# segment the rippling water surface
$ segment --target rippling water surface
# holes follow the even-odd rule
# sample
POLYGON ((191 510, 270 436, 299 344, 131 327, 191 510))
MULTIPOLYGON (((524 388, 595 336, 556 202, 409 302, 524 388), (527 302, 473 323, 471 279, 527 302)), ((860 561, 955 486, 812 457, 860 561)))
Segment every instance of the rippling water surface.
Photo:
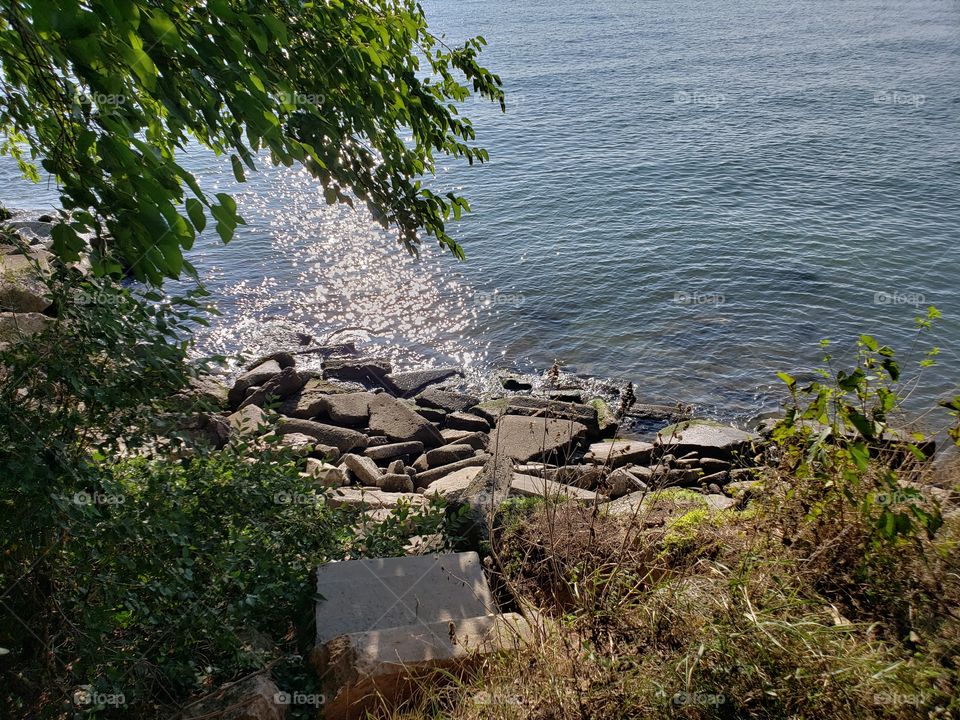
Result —
MULTIPOLYGON (((571 0, 428 0, 423 4, 436 30, 455 40, 481 33, 489 42, 484 62, 502 75, 508 90, 508 114, 480 102, 466 105, 492 161, 481 169, 445 162, 436 184, 462 190, 476 210, 453 228, 469 259, 460 264, 430 248, 419 261, 407 257, 364 214, 326 206, 314 183, 302 172, 271 168, 237 189, 228 167, 199 152, 187 161, 212 188, 235 190, 247 225, 226 250, 210 234, 192 257, 224 316, 200 340, 208 351, 261 350, 285 329, 357 337, 402 365, 460 363, 480 369, 499 364, 541 370, 559 359, 574 371, 634 380, 642 401, 693 401, 722 416, 747 417, 777 397, 776 370, 800 371, 817 363, 819 339, 834 338, 838 356, 863 331, 906 351, 913 345, 912 318, 930 303, 945 313, 935 334, 921 343, 942 345, 941 368, 925 376, 911 401, 917 409, 950 390, 960 376, 960 147, 960 6, 953 0, 808 2, 571 0)), ((1 186, 8 206, 44 207, 51 193, 13 189, 7 172, 1 186)))

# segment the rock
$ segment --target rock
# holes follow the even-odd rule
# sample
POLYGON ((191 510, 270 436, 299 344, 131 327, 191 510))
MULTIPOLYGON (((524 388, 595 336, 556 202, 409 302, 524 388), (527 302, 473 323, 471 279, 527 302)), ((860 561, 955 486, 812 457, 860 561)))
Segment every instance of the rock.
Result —
POLYGON ((262 386, 268 381, 281 373, 282 369, 275 360, 270 360, 242 374, 235 382, 228 394, 228 400, 230 407, 238 407, 252 387, 262 386))
POLYGON ((446 417, 446 413, 444 411, 416 406, 415 411, 429 421, 438 425, 442 425, 446 417))
POLYGON ((504 412, 509 415, 518 415, 537 416, 575 421, 585 425, 592 435, 598 435, 599 429, 597 408, 591 405, 560 402, 540 398, 525 396, 515 396, 507 399, 507 406, 504 412))
POLYGON ((413 493, 415 489, 413 480, 407 473, 389 473, 381 476, 377 485, 382 490, 386 492, 401 493, 413 493))
POLYGON ((303 388, 308 378, 300 374, 294 367, 284 367, 279 374, 269 379, 257 390, 249 395, 240 403, 240 408, 251 404, 263 407, 268 404, 286 399, 298 392, 303 388))
POLYGON ((476 434, 469 431, 446 429, 441 430, 441 435, 445 442, 445 444, 451 444, 456 443, 462 439, 476 434))
POLYGON ((584 489, 593 489, 600 482, 603 470, 593 465, 568 465, 560 467, 554 467, 536 463, 520 465, 515 468, 517 473, 543 477, 562 484, 572 485, 584 489))
POLYGON ((302 419, 294 419, 283 417, 279 424, 279 434, 301 433, 315 438, 317 442, 337 448, 342 453, 357 449, 364 450, 369 442, 364 434, 351 430, 302 419))
POLYGON ((479 466, 460 469, 442 477, 432 483, 423 493, 427 496, 439 496, 451 501, 460 501, 470 484, 483 469, 479 466))
POLYGON ((446 444, 470 445, 476 450, 486 450, 489 445, 489 435, 485 432, 447 431, 442 431, 440 435, 447 441, 446 444), (449 439, 446 433, 454 433, 456 437, 449 439))
POLYGON ((601 491, 613 499, 636 492, 645 491, 649 489, 647 485, 636 478, 633 474, 622 468, 618 468, 613 470, 600 484, 601 491))
POLYGON ((732 427, 705 420, 693 420, 666 427, 657 434, 656 444, 666 448, 678 455, 693 451, 706 455, 727 459, 736 454, 741 454, 748 451, 752 443, 757 440, 757 436, 732 427))
POLYGON ((728 461, 707 457, 705 457, 700 459, 700 465, 706 473, 710 474, 728 470, 729 470, 732 464, 728 461))
POLYGON ((566 455, 569 452, 572 444, 586 436, 587 428, 580 423, 539 417, 528 417, 505 415, 499 422, 494 431, 496 452, 520 462, 566 455))
POLYGON ((387 474, 405 474, 406 472, 405 465, 402 459, 396 459, 389 464, 387 468, 387 474))
POLYGON ((348 469, 364 486, 381 486, 382 474, 380 470, 372 459, 354 454, 345 454, 340 459, 340 463, 348 469))
POLYGON ((737 482, 753 480, 757 479, 758 470, 751 468, 737 468, 729 471, 729 476, 732 482, 737 482))
POLYGON ((475 449, 469 445, 455 445, 445 445, 435 449, 428 451, 422 455, 413 463, 413 467, 419 472, 424 472, 428 470, 439 466, 446 465, 468 458, 474 457, 475 449))
POLYGON ((276 362, 281 369, 291 368, 295 366, 295 357, 290 352, 280 351, 262 357, 252 362, 246 366, 245 370, 250 371, 268 362, 276 362))
POLYGON ((358 383, 368 389, 383 388, 395 396, 400 392, 389 377, 392 367, 388 360, 363 358, 330 358, 323 363, 323 378, 339 380, 358 383))
MULTIPOLYGON (((323 687, 328 700, 323 715, 330 720, 357 720, 364 717, 384 716, 373 711, 380 707, 390 708, 402 702, 438 672, 445 671, 454 677, 463 671, 456 668, 474 667, 485 658, 516 650, 533 641, 535 632, 526 619, 515 612, 433 622, 421 621, 415 624, 341 636, 329 642, 321 651, 319 666, 325 668, 323 687)), ((430 555, 414 555, 403 559, 419 559, 430 555)))
POLYGON ((221 382, 213 376, 204 374, 198 377, 189 378, 188 386, 179 392, 176 396, 192 407, 200 406, 219 410, 225 408, 227 404, 228 388, 221 382))
POLYGON ((265 671, 225 686, 220 690, 188 706, 176 716, 176 720, 205 720, 209 718, 220 720, 282 720, 286 719, 289 703, 289 695, 281 692, 274 682, 270 679, 269 672, 265 671))
POLYGON ((627 413, 627 416, 642 420, 651 421, 670 421, 674 422, 690 418, 690 409, 679 403, 673 406, 666 405, 646 404, 637 403, 633 405, 627 413))
POLYGON ((51 324, 57 322, 53 319, 38 313, 22 313, 0 312, 0 345, 14 344, 25 338, 42 332, 51 324))
POLYGON ((394 509, 401 503, 413 506, 421 506, 426 503, 426 499, 423 495, 416 493, 399 493, 385 492, 378 489, 345 487, 334 490, 327 499, 327 503, 332 507, 348 506, 373 509, 380 508, 394 509))
POLYGON ((363 427, 367 425, 370 413, 370 403, 376 398, 375 394, 368 392, 356 392, 327 395, 322 399, 320 413, 335 424, 356 427, 363 427))
POLYGON ((616 468, 631 464, 644 464, 649 462, 654 448, 653 444, 635 440, 616 440, 612 442, 593 443, 584 457, 584 461, 612 468, 616 468))
POLYGON ((511 484, 510 493, 514 495, 533 497, 545 497, 555 499, 561 497, 565 497, 573 500, 591 502, 597 500, 597 494, 594 492, 554 482, 548 479, 514 473, 511 484))
POLYGON ((367 448, 364 452, 365 456, 376 461, 381 461, 410 456, 418 456, 424 452, 424 446, 422 442, 416 441, 410 442, 396 443, 381 445, 367 448))
POLYGON ((298 433, 284 434, 280 439, 279 444, 292 450, 294 454, 300 457, 305 457, 311 454, 314 450, 315 444, 315 440, 310 436, 298 433))
POLYGON ((431 423, 401 402, 382 393, 370 401, 369 428, 373 434, 382 434, 396 442, 420 441, 426 447, 435 447, 443 444, 443 439, 439 432, 431 423))
POLYGON ((232 431, 240 437, 245 437, 260 434, 262 428, 267 425, 267 419, 262 409, 254 405, 250 405, 239 410, 228 416, 227 420, 232 431))
POLYGON ((728 471, 720 471, 712 474, 701 476, 699 479, 700 484, 706 486, 713 484, 721 486, 725 484, 729 478, 728 471))
POLYGON ((467 394, 435 388, 429 388, 416 396, 417 404, 423 407, 429 407, 449 413, 463 412, 481 401, 477 398, 467 394))
POLYGON ((204 445, 218 449, 223 448, 229 441, 232 430, 231 426, 226 417, 209 413, 199 413, 189 418, 178 429, 188 443, 196 445, 204 445))
POLYGON ((454 412, 446 415, 445 424, 448 429, 459 430, 474 432, 486 432, 490 430, 490 425, 487 420, 479 416, 463 412, 454 412))
MULTIPOLYGON (((439 383, 451 377, 464 374, 459 368, 437 368, 394 373, 390 375, 390 379, 398 392, 398 396, 406 398, 413 397, 431 385, 439 383)), ((446 409, 439 406, 441 410, 446 409)))
POLYGON ((550 390, 546 392, 547 399, 562 402, 583 404, 583 391, 572 389, 558 389, 556 390, 550 390))
POLYGON ((533 384, 530 380, 520 375, 512 373, 501 373, 498 378, 501 385, 504 389, 512 392, 519 391, 527 391, 532 390, 533 384))
POLYGON ((724 510, 736 507, 738 501, 722 494, 708 494, 703 497, 709 508, 716 511, 724 510))
POLYGON ((416 478, 417 487, 427 487, 437 480, 459 470, 470 467, 481 467, 486 463, 490 456, 486 454, 468 458, 423 472, 418 472, 416 478))
POLYGON ((727 483, 723 488, 724 493, 735 499, 748 498, 757 492, 761 484, 759 480, 749 480, 745 481, 738 481, 727 483))
POLYGON ((329 487, 342 487, 348 484, 348 479, 342 468, 327 462, 322 461, 314 458, 308 458, 306 464, 306 473, 322 485, 329 487))
POLYGON ((43 250, 26 254, 0 255, 0 310, 22 313, 41 313, 51 306, 52 302, 46 285, 42 280, 51 273, 49 261, 51 255, 43 250))
POLYGON ((281 414, 289 417, 301 419, 313 419, 319 415, 328 396, 348 392, 343 386, 317 378, 310 378, 301 390, 289 396, 279 408, 281 414))

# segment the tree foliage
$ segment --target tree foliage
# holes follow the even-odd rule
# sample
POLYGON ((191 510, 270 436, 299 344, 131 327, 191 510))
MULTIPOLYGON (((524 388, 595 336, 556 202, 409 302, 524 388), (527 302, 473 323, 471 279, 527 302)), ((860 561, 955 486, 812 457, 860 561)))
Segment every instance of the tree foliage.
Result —
POLYGON ((206 0, 0 0, 0 58, 3 80, 3 106, 0 110, 0 150, 15 155, 26 175, 37 177, 34 160, 56 177, 67 214, 55 234, 55 253, 68 260, 89 249, 98 272, 126 272, 155 284, 192 269, 183 257, 210 218, 223 241, 228 243, 242 219, 228 194, 207 195, 177 157, 194 142, 228 157, 239 182, 265 158, 286 165, 301 163, 321 182, 327 203, 362 201, 385 227, 396 226, 401 244, 415 253, 422 229, 461 258, 462 250, 446 232, 445 221, 470 209, 466 200, 454 193, 438 194, 423 186, 421 177, 434 171, 437 154, 484 162, 489 155, 474 144, 474 128, 456 107, 473 92, 504 105, 500 79, 478 63, 483 37, 452 48, 429 32, 423 10, 414 0, 206 0))

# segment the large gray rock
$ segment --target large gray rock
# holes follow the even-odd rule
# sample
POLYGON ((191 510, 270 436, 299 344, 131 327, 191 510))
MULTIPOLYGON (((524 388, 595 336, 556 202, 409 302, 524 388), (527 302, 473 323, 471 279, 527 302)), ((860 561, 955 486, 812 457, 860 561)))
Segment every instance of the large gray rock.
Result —
POLYGON ((495 452, 521 462, 528 462, 535 459, 564 459, 574 444, 586 436, 587 428, 583 424, 566 420, 550 419, 542 417, 530 417, 511 415, 504 415, 491 434, 495 444, 495 452))
POLYGON ((616 468, 600 483, 600 491, 614 499, 636 492, 644 491, 649 489, 648 485, 623 468, 616 468))
POLYGON ((340 462, 359 480, 362 485, 380 487, 383 474, 373 461, 369 458, 353 454, 346 454, 341 457, 340 462))
POLYGON ((337 448, 342 453, 357 449, 364 450, 367 446, 368 440, 365 435, 356 431, 302 419, 282 418, 278 427, 280 434, 301 433, 315 438, 319 443, 337 448))
POLYGON ((432 408, 449 413, 462 412, 479 403, 480 399, 467 394, 435 388, 430 388, 417 395, 416 399, 418 405, 432 408))
POLYGON ((458 470, 470 467, 480 467, 486 464, 491 456, 487 454, 481 454, 422 472, 417 472, 416 481, 419 488, 428 487, 434 482, 458 470))
POLYGON ((266 416, 260 407, 254 405, 250 405, 239 410, 230 415, 227 419, 232 432, 242 438, 260 434, 261 430, 264 429, 267 423, 266 416))
POLYGON ((29 336, 43 332, 48 326, 54 323, 55 319, 36 313, 22 313, 0 312, 0 346, 14 344, 29 336))
POLYGON ((188 706, 175 716, 175 720, 209 720, 213 718, 220 720, 282 720, 286 718, 291 697, 281 691, 271 679, 269 673, 266 671, 225 686, 220 690, 206 695, 200 700, 188 706))
POLYGON ((413 480, 407 473, 385 473, 378 480, 377 487, 385 492, 402 493, 413 493, 415 489, 413 480))
POLYGON ((472 446, 463 444, 453 444, 451 445, 445 445, 428 451, 421 456, 413 463, 413 467, 419 472, 424 472, 428 470, 439 466, 446 465, 475 456, 475 451, 472 446))
POLYGON ((411 442, 395 443, 368 447, 364 452, 365 456, 376 461, 384 461, 409 456, 418 456, 422 454, 424 450, 424 446, 422 442, 416 441, 411 442))
POLYGON ((426 447, 436 447, 445 443, 436 427, 402 402, 381 393, 370 401, 369 427, 372 434, 383 435, 395 442, 404 442, 419 441, 426 447))
POLYGON ((262 407, 270 403, 288 398, 301 390, 308 380, 307 376, 301 374, 293 367, 284 367, 279 374, 274 376, 261 385, 259 389, 250 394, 241 402, 240 407, 253 404, 262 407))
POLYGON ((49 254, 43 250, 26 254, 0 255, 0 310, 24 313, 44 311, 51 306, 52 302, 43 278, 50 275, 49 254))
POLYGON ((335 424, 356 427, 363 427, 367 425, 370 413, 370 403, 376 398, 375 394, 368 392, 347 393, 327 395, 322 402, 321 414, 335 424))
POLYGON ((575 421, 585 426, 593 436, 599 434, 599 426, 597 409, 591 405, 561 402, 530 396, 513 396, 499 400, 490 401, 474 407, 471 411, 495 423, 506 415, 534 416, 575 421))
POLYGON ((323 378, 357 383, 368 389, 381 388, 385 389, 392 394, 399 394, 398 390, 389 376, 392 367, 389 360, 365 358, 330 358, 323 363, 323 378))
POLYGON ((310 378, 299 391, 288 397, 278 409, 281 414, 289 417, 303 419, 314 419, 321 413, 329 396, 347 392, 347 389, 335 383, 317 378, 310 378))
POLYGON ((635 440, 616 440, 612 442, 604 442, 592 444, 584 457, 584 461, 612 468, 621 467, 628 464, 644 464, 649 462, 654 448, 654 444, 635 440))
POLYGON ((229 406, 236 408, 245 398, 250 388, 263 385, 268 381, 281 373, 282 367, 274 360, 270 360, 242 374, 235 382, 228 395, 229 406))
POLYGON ((757 435, 745 432, 736 428, 705 420, 690 420, 666 427, 657 434, 656 444, 666 449, 673 454, 678 456, 692 452, 723 459, 749 451, 751 444, 759 439, 757 435))
POLYGON ((396 509, 401 503, 414 507, 422 507, 427 503, 427 499, 424 495, 417 493, 399 492, 388 492, 377 489, 349 487, 342 487, 331 493, 327 498, 326 502, 332 507, 353 507, 365 509, 396 509))
POLYGON ((514 473, 511 481, 510 494, 529 497, 543 497, 551 499, 558 499, 562 497, 572 500, 591 502, 597 500, 597 494, 591 491, 554 482, 545 478, 514 473))
POLYGON ((398 396, 406 398, 412 397, 423 390, 434 384, 439 383, 453 376, 462 375, 462 371, 457 368, 436 368, 394 373, 390 375, 390 379, 398 391, 398 396))
POLYGON ((210 375, 202 375, 190 379, 187 387, 178 393, 176 397, 182 400, 189 408, 200 407, 222 410, 227 404, 228 388, 216 378, 210 375))
POLYGON ((442 497, 450 501, 458 501, 462 499, 471 483, 482 471, 482 467, 477 466, 459 469, 431 483, 429 487, 424 491, 424 495, 442 497))
POLYGON ((447 428, 454 430, 459 430, 475 432, 487 432, 490 428, 490 424, 485 418, 465 412, 453 412, 446 415, 444 422, 447 428))

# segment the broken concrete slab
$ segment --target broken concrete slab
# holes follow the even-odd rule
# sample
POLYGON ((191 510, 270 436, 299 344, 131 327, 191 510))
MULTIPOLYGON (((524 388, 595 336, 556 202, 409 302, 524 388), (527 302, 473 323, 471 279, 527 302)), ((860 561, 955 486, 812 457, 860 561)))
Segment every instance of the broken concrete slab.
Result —
POLYGON ((470 458, 475 456, 475 450, 471 445, 461 444, 446 445, 427 451, 422 455, 413 463, 413 467, 419 472, 425 472, 430 469, 457 462, 464 459, 470 458))
POLYGON ((666 449, 678 456, 691 452, 695 452, 720 459, 728 459, 735 454, 743 453, 750 449, 751 444, 759 439, 758 435, 746 432, 733 427, 706 420, 690 420, 666 427, 657 434, 655 444, 666 449))
POLYGON ((462 376, 463 372, 459 368, 449 367, 447 368, 436 368, 392 373, 389 378, 397 389, 399 397, 409 398, 414 396, 431 386, 458 375, 462 376))
POLYGON ((232 431, 241 437, 245 437, 257 434, 265 427, 267 423, 266 416, 262 409, 255 405, 251 405, 240 409, 226 418, 232 431))
POLYGON ((412 478, 407 473, 384 473, 378 480, 377 487, 386 492, 403 493, 413 493, 415 489, 415 484, 412 478))
POLYGON ((483 417, 465 412, 458 412, 448 413, 444 420, 446 427, 453 430, 461 430, 475 432, 487 432, 490 428, 490 423, 483 417))
POLYGON ((368 389, 380 388, 385 389, 395 395, 400 392, 389 377, 392 367, 388 360, 372 358, 330 358, 324 361, 322 375, 324 379, 332 379, 358 383, 368 389))
POLYGON ((563 497, 573 500, 592 502, 598 499, 597 493, 572 486, 560 484, 545 478, 514 473, 511 484, 510 494, 528 497, 544 497, 553 499, 563 497))
POLYGON ((359 481, 363 485, 380 487, 383 474, 372 459, 351 453, 343 455, 340 459, 340 464, 347 468, 359 481))
POLYGON ((267 403, 281 401, 300 391, 308 380, 307 376, 300 374, 294 367, 284 367, 279 374, 266 381, 259 389, 245 397, 239 406, 255 405, 264 407, 267 403))
POLYGON ((0 312, 0 346, 7 344, 14 344, 25 338, 42 332, 57 320, 38 313, 24 313, 0 312))
POLYGON ((586 436, 587 427, 577 422, 539 417, 529 417, 510 415, 504 415, 492 433, 497 453, 521 462, 528 462, 535 459, 554 459, 568 454, 573 444, 586 436))
POLYGON ((480 402, 477 397, 462 393, 444 390, 437 388, 429 388, 416 396, 417 404, 422 406, 441 410, 447 413, 463 412, 480 402))
POLYGON ((426 447, 436 447, 445 443, 436 427, 405 404, 385 394, 378 394, 370 403, 369 427, 372 434, 384 435, 394 442, 404 442, 419 441, 426 447))
POLYGON ((279 412, 283 415, 294 418, 303 419, 313 419, 319 415, 324 406, 327 396, 349 392, 348 389, 335 383, 317 378, 310 378, 300 390, 289 397, 279 406, 279 412))
POLYGON ((440 432, 446 444, 468 444, 479 450, 485 450, 489 445, 489 435, 485 432, 474 432, 459 430, 445 429, 440 432))
POLYGON ((424 491, 424 495, 442 497, 450 501, 457 501, 463 499, 465 492, 472 482, 482 470, 481 466, 461 468, 431 483, 429 487, 424 491))
POLYGON ((283 368, 274 360, 269 360, 239 376, 228 394, 228 401, 231 407, 238 407, 247 395, 249 389, 253 387, 262 386, 268 381, 281 373, 283 368))
POLYGON ((650 489, 647 485, 638 479, 624 468, 616 468, 601 483, 600 488, 603 493, 614 499, 636 492, 650 489))
MULTIPOLYGON (((53 304, 48 288, 43 279, 51 273, 49 261, 52 255, 45 251, 36 251, 25 254, 0 255, 0 309, 20 313, 42 313, 53 304)), ((78 301, 85 296, 80 295, 78 301)))
POLYGON ((370 404, 376 397, 375 393, 365 392, 355 392, 326 395, 320 402, 320 415, 327 418, 334 424, 352 427, 366 427, 370 412, 370 404))
POLYGON ((378 488, 364 488, 344 487, 335 490, 327 496, 327 503, 332 507, 339 507, 348 506, 371 509, 383 508, 396 509, 401 503, 416 507, 426 504, 427 500, 424 495, 417 493, 399 493, 382 491, 378 488))
POLYGON ((343 453, 356 449, 364 450, 368 444, 368 440, 365 434, 356 431, 303 419, 285 418, 280 419, 278 429, 281 434, 300 433, 313 437, 320 443, 334 447, 343 453))
POLYGON ((321 485, 329 487, 343 487, 349 482, 346 474, 342 468, 327 462, 322 461, 315 458, 308 458, 306 462, 306 473, 321 485))
POLYGON ((416 441, 411 442, 393 443, 368 447, 364 452, 365 456, 377 461, 384 461, 407 456, 418 456, 424 453, 424 446, 422 442, 416 441))
POLYGON ((612 468, 621 467, 628 464, 646 464, 650 459, 654 449, 653 444, 636 440, 615 440, 611 442, 593 443, 583 458, 587 462, 612 468))
POLYGON ((469 467, 481 467, 486 464, 491 456, 485 453, 429 470, 425 472, 418 472, 416 480, 418 487, 427 487, 437 480, 456 471, 469 467))

